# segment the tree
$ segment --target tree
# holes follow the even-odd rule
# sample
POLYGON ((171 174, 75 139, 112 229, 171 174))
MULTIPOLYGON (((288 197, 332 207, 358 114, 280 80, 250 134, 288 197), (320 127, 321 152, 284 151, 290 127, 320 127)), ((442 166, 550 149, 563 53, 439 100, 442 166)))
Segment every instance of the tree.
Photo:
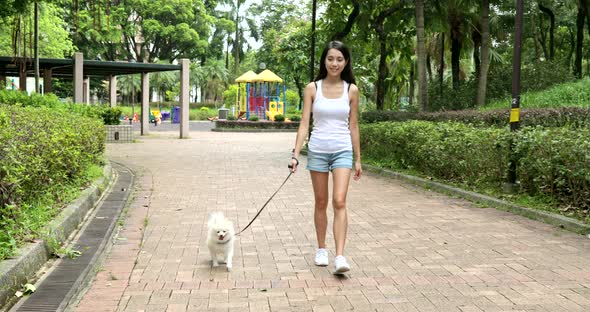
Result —
POLYGON ((578 10, 576 22, 577 29, 576 42, 575 58, 574 65, 574 75, 578 78, 582 78, 582 60, 583 56, 582 53, 584 37, 584 24, 586 17, 586 9, 585 5, 584 0, 578 0, 578 10))
POLYGON ((489 50, 490 52, 490 45, 489 16, 489 0, 482 0, 481 20, 482 36, 481 53, 482 61, 478 79, 478 88, 477 92, 476 105, 481 106, 485 106, 486 96, 487 80, 488 72, 490 61, 489 50))
POLYGON ((416 25, 417 43, 418 72, 419 90, 419 97, 420 109, 425 112, 428 108, 428 93, 426 71, 426 57, 424 27, 424 0, 416 0, 415 3, 416 25))
POLYGON ((377 35, 379 42, 379 59, 378 76, 376 84, 376 99, 377 109, 383 110, 384 106, 384 102, 386 91, 384 87, 385 81, 387 77, 387 72, 386 59, 390 51, 388 48, 388 32, 386 32, 384 27, 385 19, 402 9, 405 2, 402 0, 395 5, 381 11, 376 18, 372 20, 371 24, 377 35))
POLYGON ((538 6, 540 10, 544 13, 549 16, 550 20, 549 39, 549 53, 547 53, 547 50, 543 40, 543 46, 545 53, 545 58, 549 60, 553 60, 555 55, 554 41, 555 23, 555 15, 552 10, 548 7, 543 5, 543 3, 539 2, 538 6))
POLYGON ((179 58, 197 59, 206 52, 213 19, 208 13, 202 0, 138 0, 116 1, 109 5, 107 10, 98 10, 94 2, 89 0, 84 2, 78 0, 71 4, 71 12, 68 17, 68 21, 74 29, 73 37, 76 44, 88 57, 94 57, 102 53, 108 61, 121 59, 152 62, 158 59, 165 59, 173 61, 179 58))
MULTIPOLYGON (((39 27, 40 31, 39 38, 39 56, 43 58, 62 58, 71 56, 74 51, 73 43, 66 29, 64 28, 61 9, 55 5, 50 3, 40 3, 40 10, 39 27)), ((16 16, 6 17, 5 23, 0 23, 0 55, 29 56, 33 53, 25 51, 25 47, 29 47, 28 39, 31 35, 33 31, 30 21, 27 21, 27 16, 32 16, 32 12, 28 11, 16 16), (19 43, 19 46, 13 46, 13 41, 19 43)))
POLYGON ((350 32, 360 12, 360 4, 358 0, 352 0, 353 5, 353 9, 348 16, 348 18, 346 24, 342 30, 337 32, 333 35, 331 40, 335 40, 342 41, 350 32))

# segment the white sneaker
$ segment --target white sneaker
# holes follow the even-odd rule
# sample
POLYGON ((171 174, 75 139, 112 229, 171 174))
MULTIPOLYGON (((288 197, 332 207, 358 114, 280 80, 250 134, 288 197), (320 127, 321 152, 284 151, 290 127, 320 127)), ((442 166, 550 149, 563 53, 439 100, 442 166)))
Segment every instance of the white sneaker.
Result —
POLYGON ((328 251, 325 249, 321 248, 316 251, 315 261, 315 265, 320 266, 326 266, 329 264, 328 255, 328 251))
POLYGON ((350 266, 347 262, 344 256, 340 255, 336 257, 334 263, 335 265, 335 269, 334 274, 342 274, 349 271, 350 270, 350 266))

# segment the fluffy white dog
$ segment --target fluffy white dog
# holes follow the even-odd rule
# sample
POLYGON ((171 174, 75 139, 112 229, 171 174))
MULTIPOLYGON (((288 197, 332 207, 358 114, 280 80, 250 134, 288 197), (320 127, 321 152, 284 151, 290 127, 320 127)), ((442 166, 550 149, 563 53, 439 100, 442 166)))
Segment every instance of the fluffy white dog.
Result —
POLYGON ((213 267, 218 267, 220 262, 218 256, 222 254, 223 259, 220 263, 225 263, 228 271, 232 271, 232 260, 234 252, 234 239, 235 233, 232 222, 225 218, 222 212, 215 212, 210 215, 208 222, 208 228, 207 245, 209 249, 212 260, 213 267))

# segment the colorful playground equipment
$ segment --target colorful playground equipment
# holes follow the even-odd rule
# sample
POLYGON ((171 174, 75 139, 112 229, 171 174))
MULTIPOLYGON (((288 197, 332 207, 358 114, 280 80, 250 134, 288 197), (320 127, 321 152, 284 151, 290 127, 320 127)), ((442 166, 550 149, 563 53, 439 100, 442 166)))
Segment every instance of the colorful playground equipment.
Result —
POLYGON ((256 115, 260 120, 269 120, 274 121, 274 116, 278 114, 285 115, 286 91, 286 86, 282 84, 283 80, 278 76, 269 70, 265 70, 257 75, 250 70, 235 80, 238 84, 238 90, 236 102, 236 106, 238 111, 238 117, 245 116, 248 120, 252 115, 256 115))

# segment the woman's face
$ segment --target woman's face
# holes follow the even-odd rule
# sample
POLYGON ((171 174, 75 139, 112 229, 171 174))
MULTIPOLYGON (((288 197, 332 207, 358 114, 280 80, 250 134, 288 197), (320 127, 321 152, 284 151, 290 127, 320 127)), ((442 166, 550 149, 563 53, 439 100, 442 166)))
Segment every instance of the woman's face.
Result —
POLYGON ((327 70, 328 76, 339 77, 347 62, 342 53, 338 50, 333 48, 328 50, 325 61, 325 65, 327 70))

